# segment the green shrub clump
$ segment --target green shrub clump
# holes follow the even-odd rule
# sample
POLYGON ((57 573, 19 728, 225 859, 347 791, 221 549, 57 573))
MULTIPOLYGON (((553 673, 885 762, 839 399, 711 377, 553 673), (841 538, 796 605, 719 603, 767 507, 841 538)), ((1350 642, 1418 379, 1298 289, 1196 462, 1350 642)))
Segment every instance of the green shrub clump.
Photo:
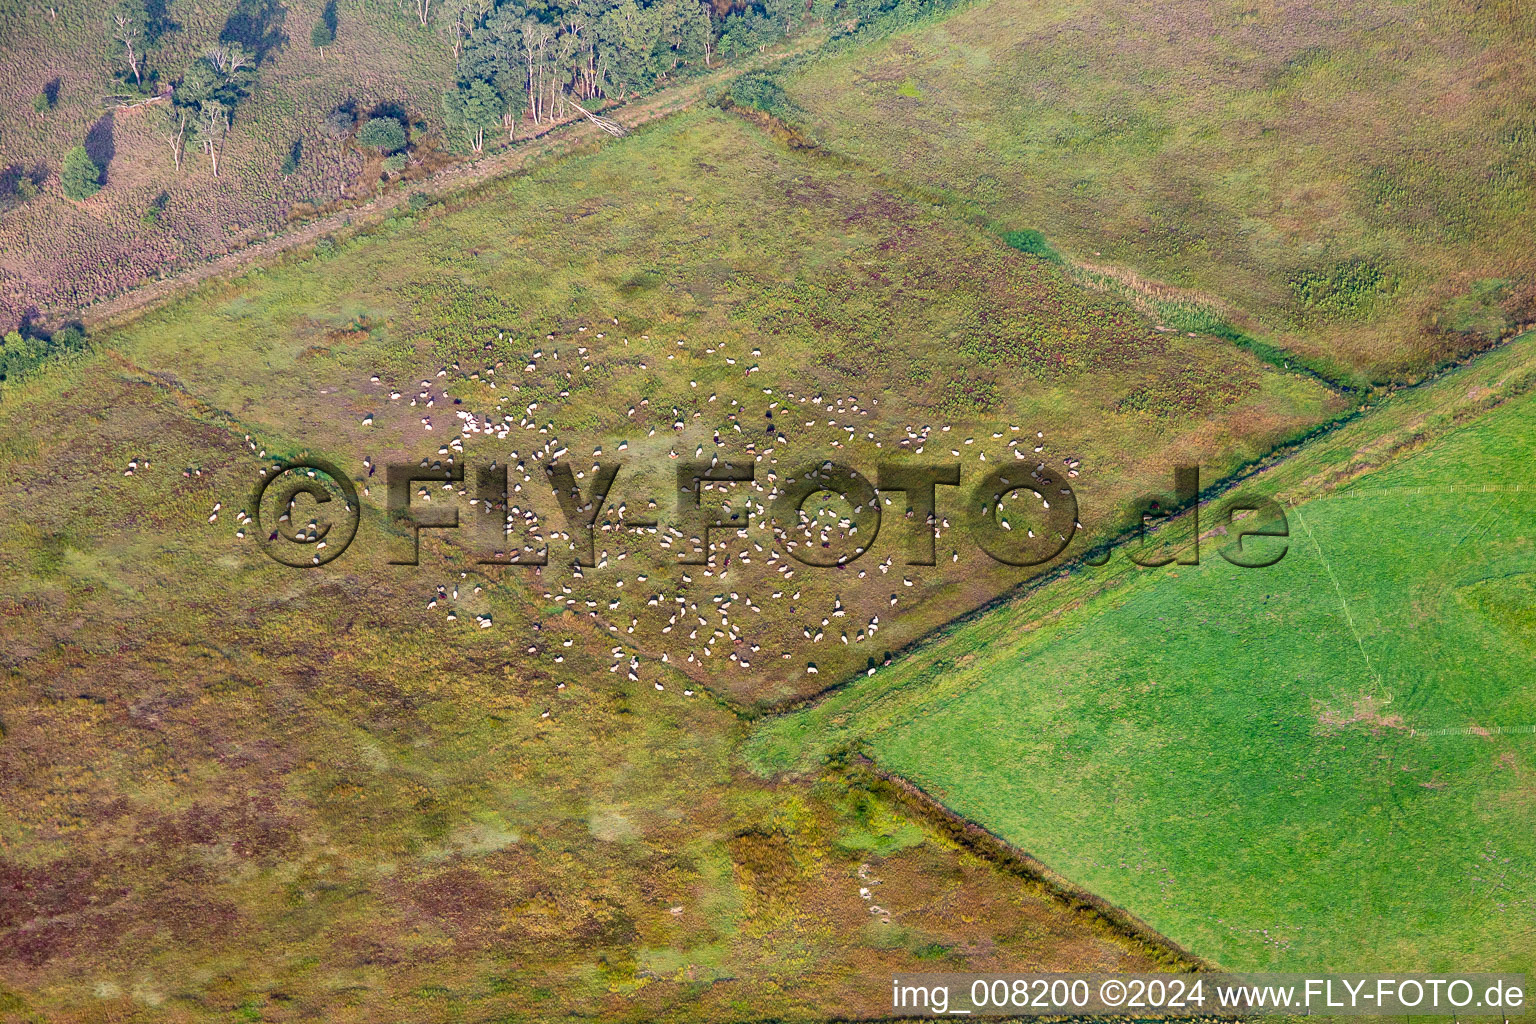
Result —
POLYGON ((31 335, 13 329, 0 340, 0 381, 11 380, 37 366, 52 355, 79 351, 85 347, 86 339, 83 330, 77 326, 71 325, 61 329, 50 338, 31 335))
POLYGON ((753 109, 782 120, 791 120, 800 110, 789 98, 778 79, 769 72, 752 72, 740 76, 730 87, 728 100, 736 106, 753 109))
POLYGON ((407 141, 405 131, 400 121, 392 117, 376 117, 371 119, 358 131, 357 140, 360 145, 375 149, 385 156, 404 149, 407 141))
POLYGON ((96 194, 101 188, 101 169, 91 158, 83 146, 76 146, 65 155, 61 175, 61 186, 65 195, 72 200, 84 200, 96 194))
POLYGON ((1061 262, 1061 256, 1049 243, 1042 232, 1032 229, 1025 229, 1007 232, 1003 236, 1003 241, 1010 247, 1022 252, 1053 262, 1061 262))

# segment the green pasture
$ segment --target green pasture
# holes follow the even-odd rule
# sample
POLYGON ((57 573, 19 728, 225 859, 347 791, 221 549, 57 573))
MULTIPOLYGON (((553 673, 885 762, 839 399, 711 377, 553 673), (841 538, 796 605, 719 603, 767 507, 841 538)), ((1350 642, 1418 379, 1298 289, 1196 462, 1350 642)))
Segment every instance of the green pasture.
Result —
POLYGON ((1536 424, 1528 348, 1525 342, 1488 365, 1407 394, 1251 483, 1262 493, 1312 497, 1289 506, 1289 537, 1246 541, 1288 548, 1270 569, 1238 569, 1218 557, 1219 525, 1207 521, 1200 565, 1092 570, 952 631, 881 677, 862 680, 803 713, 768 723, 749 749, 760 771, 781 770, 849 745, 1188 948, 1235 970, 1530 969, 1536 887, 1532 775, 1536 767, 1536 695, 1528 673, 1536 647, 1536 514, 1530 501, 1536 424), (1476 417, 1500 392, 1516 396, 1476 417))

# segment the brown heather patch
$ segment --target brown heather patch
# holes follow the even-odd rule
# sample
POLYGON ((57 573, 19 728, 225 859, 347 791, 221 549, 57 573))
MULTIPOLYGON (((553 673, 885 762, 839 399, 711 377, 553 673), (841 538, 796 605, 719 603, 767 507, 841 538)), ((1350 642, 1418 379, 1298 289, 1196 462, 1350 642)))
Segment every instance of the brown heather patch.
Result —
POLYGON ((1313 702, 1317 721, 1327 730, 1336 731, 1358 726, 1376 735, 1385 730, 1404 731, 1407 727, 1401 715, 1383 713, 1388 703, 1373 695, 1367 694, 1356 698, 1347 710, 1318 701, 1313 702))

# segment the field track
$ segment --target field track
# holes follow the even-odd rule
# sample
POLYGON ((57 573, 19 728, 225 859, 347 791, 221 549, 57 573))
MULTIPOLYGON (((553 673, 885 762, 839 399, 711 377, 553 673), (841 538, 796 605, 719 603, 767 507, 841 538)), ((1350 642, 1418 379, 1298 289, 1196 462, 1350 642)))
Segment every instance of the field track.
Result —
MULTIPOLYGON (((47 321, 53 328, 75 318, 93 331, 119 325, 147 311, 186 294, 210 279, 231 276, 246 268, 305 245, 333 232, 367 227, 380 222, 405 205, 412 194, 421 193, 442 200, 505 175, 527 170, 539 162, 598 147, 614 137, 582 116, 552 126, 511 149, 487 157, 457 163, 429 177, 357 205, 314 218, 162 280, 150 282, 78 310, 71 316, 53 310, 47 321)), ((816 45, 820 38, 800 39, 789 49, 775 49, 754 60, 725 66, 712 75, 692 80, 602 111, 602 116, 631 130, 690 108, 704 97, 708 88, 722 84, 745 72, 770 65, 816 45)))

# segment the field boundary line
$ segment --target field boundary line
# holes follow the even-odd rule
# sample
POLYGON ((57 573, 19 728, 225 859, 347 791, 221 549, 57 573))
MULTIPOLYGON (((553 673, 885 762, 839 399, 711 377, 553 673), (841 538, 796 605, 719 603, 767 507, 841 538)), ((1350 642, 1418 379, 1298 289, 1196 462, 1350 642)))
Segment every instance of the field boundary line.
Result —
MULTIPOLYGON (((1131 528, 1044 572, 1024 580, 987 601, 937 625, 890 652, 887 668, 904 658, 931 647, 998 610, 1023 602, 1045 588, 1084 570, 1086 557, 1121 549, 1135 539, 1138 531, 1131 528)), ((1282 443, 1200 491, 1195 504, 1204 505, 1273 470, 1302 454, 1308 446, 1348 427, 1380 409, 1382 402, 1364 404, 1282 443)), ((1450 432, 1536 389, 1536 372, 1513 380, 1507 374, 1500 382, 1501 391, 1481 395, 1470 407, 1453 410, 1451 423, 1442 431, 1427 436, 1421 429, 1388 451, 1387 458, 1450 432)), ((1523 341, 1536 345, 1536 330, 1506 340, 1491 349, 1475 353, 1414 383, 1393 388, 1384 398, 1424 389, 1456 375, 1491 355, 1523 341)), ((857 670, 820 690, 758 708, 751 717, 776 717, 817 705, 866 675, 866 670, 857 670)), ((1125 577, 1106 577, 1104 583, 1061 607, 1042 613, 1042 617, 1058 617, 1081 602, 1122 584, 1125 577)), ((1385 467, 1384 462, 1354 469, 1354 473, 1307 497, 1307 501, 1339 496, 1334 488, 1385 467)), ((1186 514, 1181 510, 1170 523, 1186 514)))
POLYGON ((851 750, 847 755, 847 768, 904 810, 937 829, 951 841, 996 868, 1034 885, 1036 892, 1085 917, 1116 938, 1133 944, 1171 968, 1209 972, 1219 966, 1187 949, 1129 911, 1070 880, 1033 855, 972 820, 960 815, 909 778, 883 769, 866 753, 851 750))

